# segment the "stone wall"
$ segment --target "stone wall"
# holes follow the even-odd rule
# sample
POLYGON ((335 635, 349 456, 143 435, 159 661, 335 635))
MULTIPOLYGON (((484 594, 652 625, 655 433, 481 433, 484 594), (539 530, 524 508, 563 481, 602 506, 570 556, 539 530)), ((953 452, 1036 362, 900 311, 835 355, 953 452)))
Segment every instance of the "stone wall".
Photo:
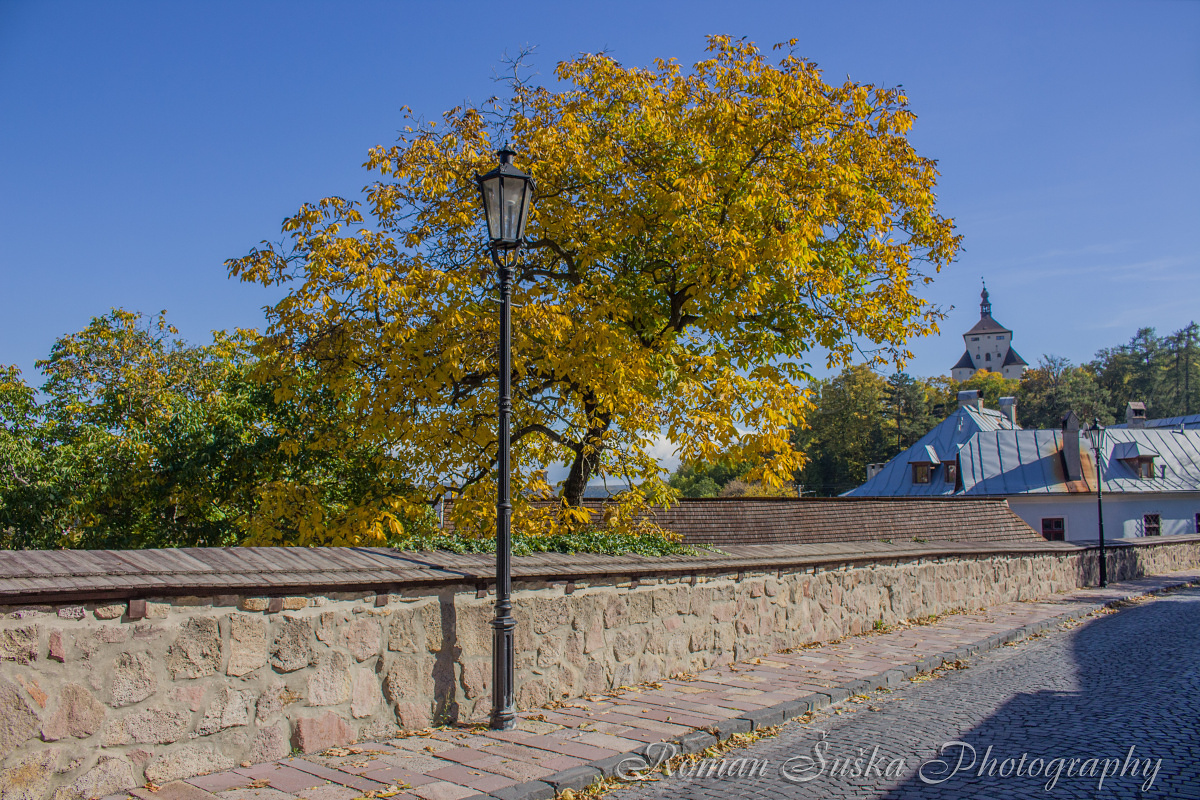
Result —
MULTIPOLYGON (((133 787, 282 757, 295 748, 306 752, 445 722, 485 719, 490 703, 491 597, 474 585, 413 586, 387 592, 182 597, 68 605, 7 606, 0 628, 0 797, 36 800, 98 797, 133 787)), ((1047 547, 1043 552, 900 556, 858 565, 832 559, 826 565, 670 575, 654 579, 537 580, 516 583, 518 703, 523 709, 868 630, 873 624, 1054 594, 1094 581, 1095 550, 1047 547)), ((1200 564, 1200 536, 1111 549, 1111 580, 1183 569, 1200 564)))

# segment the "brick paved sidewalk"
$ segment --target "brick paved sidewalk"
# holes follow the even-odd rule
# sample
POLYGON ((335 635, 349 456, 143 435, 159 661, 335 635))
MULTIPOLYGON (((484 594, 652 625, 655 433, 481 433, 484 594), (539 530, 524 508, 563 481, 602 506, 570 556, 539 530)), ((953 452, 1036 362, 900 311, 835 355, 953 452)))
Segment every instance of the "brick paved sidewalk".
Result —
POLYGON ((555 709, 521 713, 518 730, 498 733, 479 728, 441 729, 379 743, 369 743, 188 779, 152 791, 141 788, 128 794, 146 800, 328 800, 352 800, 366 795, 401 800, 458 800, 494 797, 503 800, 550 800, 558 789, 583 787, 600 775, 611 775, 618 762, 650 743, 675 739, 684 752, 696 752, 731 734, 769 726, 876 688, 894 686, 917 673, 997 647, 1125 599, 1200 580, 1200 571, 1188 571, 1077 591, 1038 602, 1012 603, 973 613, 945 617, 935 623, 855 637, 838 642, 758 658, 610 696, 572 701, 555 709))

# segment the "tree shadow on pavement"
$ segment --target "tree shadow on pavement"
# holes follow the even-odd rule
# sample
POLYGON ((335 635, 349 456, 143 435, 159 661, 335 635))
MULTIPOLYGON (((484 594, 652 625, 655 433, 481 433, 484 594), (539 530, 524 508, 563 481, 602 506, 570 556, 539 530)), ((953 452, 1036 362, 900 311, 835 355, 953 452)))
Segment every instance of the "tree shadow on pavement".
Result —
POLYGON ((880 795, 891 800, 958 798, 1200 798, 1200 588, 1180 590, 1148 604, 1137 603, 1089 621, 1070 632, 1069 646, 1076 674, 1062 676, 1061 688, 1044 688, 1056 682, 1050 675, 1042 688, 1014 696, 954 743, 930 742, 941 752, 924 760, 914 778, 880 795))

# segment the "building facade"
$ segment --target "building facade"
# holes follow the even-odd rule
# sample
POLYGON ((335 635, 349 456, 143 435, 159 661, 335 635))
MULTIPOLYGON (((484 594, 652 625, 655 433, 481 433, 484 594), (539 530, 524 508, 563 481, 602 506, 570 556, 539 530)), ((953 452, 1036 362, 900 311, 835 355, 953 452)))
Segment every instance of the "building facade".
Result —
POLYGON ((999 373, 1005 378, 1019 379, 1028 365, 1012 347, 1013 332, 998 323, 991 315, 991 307, 988 290, 984 287, 981 294, 981 318, 963 337, 966 347, 963 355, 951 369, 951 379, 960 382, 965 381, 981 369, 999 373))

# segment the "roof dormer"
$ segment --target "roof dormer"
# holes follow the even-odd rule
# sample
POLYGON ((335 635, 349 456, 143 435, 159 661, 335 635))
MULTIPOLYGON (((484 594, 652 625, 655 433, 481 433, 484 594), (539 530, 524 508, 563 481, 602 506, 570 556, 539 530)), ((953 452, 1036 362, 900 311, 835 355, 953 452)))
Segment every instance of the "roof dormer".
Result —
POLYGON ((1112 458, 1126 464, 1137 474, 1139 478, 1150 479, 1155 477, 1154 459, 1160 455, 1145 444, 1136 442, 1120 442, 1115 445, 1112 452, 1112 458))

